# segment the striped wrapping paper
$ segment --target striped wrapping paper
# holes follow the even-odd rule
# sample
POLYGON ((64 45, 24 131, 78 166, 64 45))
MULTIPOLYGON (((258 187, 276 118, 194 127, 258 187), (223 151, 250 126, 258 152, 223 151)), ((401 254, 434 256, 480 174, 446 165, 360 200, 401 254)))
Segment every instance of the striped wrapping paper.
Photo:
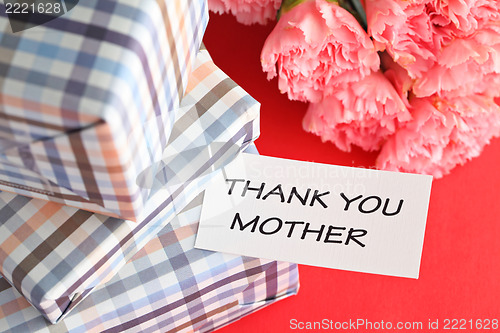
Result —
POLYGON ((104 285, 100 286, 74 309, 64 320, 55 325, 51 325, 18 293, 5 282, 0 279, 0 327, 6 332, 190 332, 207 332, 224 325, 262 307, 296 293, 298 288, 298 270, 296 265, 193 249, 201 208, 202 195, 198 195, 183 211, 137 254, 114 278, 104 285))
POLYGON ((4 4, 0 2, 0 189, 35 198, 43 199, 111 216, 137 221, 146 217, 145 207, 151 194, 151 188, 141 186, 136 178, 150 165, 160 159, 169 140, 175 117, 173 110, 177 108, 186 88, 187 80, 208 20, 206 0, 86 0, 80 2, 68 13, 45 24, 19 33, 13 33, 5 12, 4 4))
POLYGON ((0 273, 36 308, 51 322, 57 322, 96 287, 112 278, 121 267, 163 228, 189 202, 200 193, 213 175, 215 170, 232 159, 258 136, 259 104, 215 66, 206 50, 199 53, 188 84, 188 92, 176 113, 178 119, 175 124, 163 159, 156 164, 163 168, 161 173, 151 173, 155 176, 146 210, 146 217, 137 223, 90 212, 48 201, 30 198, 6 192, 0 192, 0 273), (161 166, 164 161, 168 166, 161 166))

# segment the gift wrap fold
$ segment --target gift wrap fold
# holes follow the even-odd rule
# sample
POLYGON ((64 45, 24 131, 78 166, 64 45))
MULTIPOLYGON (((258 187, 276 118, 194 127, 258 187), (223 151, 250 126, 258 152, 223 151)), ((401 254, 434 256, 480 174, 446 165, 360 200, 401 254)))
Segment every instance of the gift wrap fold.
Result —
POLYGON ((51 325, 13 288, 4 280, 0 280, 0 326, 3 332, 191 332, 208 332, 283 298, 295 294, 298 288, 298 270, 295 264, 275 262, 259 259, 242 257, 215 252, 193 249, 201 209, 202 193, 181 212, 174 219, 107 283, 98 287, 58 324, 51 325))
POLYGON ((30 197, 48 200, 106 215, 137 221, 147 216, 146 207, 151 194, 151 187, 144 186, 138 179, 139 175, 161 158, 170 137, 175 119, 175 112, 184 94, 189 74, 201 42, 208 19, 206 0, 86 0, 80 2, 66 14, 45 24, 17 33, 13 33, 3 3, 0 4, 0 189, 30 197))
MULTIPOLYGON (((0 272, 6 280, 52 323, 58 322, 65 316, 93 290, 109 280, 147 243, 152 239, 191 201, 203 190, 215 173, 255 140, 259 134, 259 104, 215 66, 206 50, 200 50, 187 86, 187 93, 176 112, 177 119, 171 133, 167 147, 160 160, 150 167, 162 169, 161 173, 154 172, 142 174, 144 186, 151 188, 146 211, 146 217, 136 222, 129 221, 83 210, 44 200, 31 198, 7 192, 0 192, 0 272)), ((158 271, 152 269, 150 273, 140 273, 141 278, 152 279, 164 268, 158 267, 158 271)), ((188 265, 181 250, 179 259, 171 259, 171 265, 188 265)), ((198 263, 205 266, 209 275, 210 262, 198 263)), ((155 264, 157 259, 152 257, 144 260, 155 264)), ((220 268, 215 260, 215 273, 220 268)), ((155 247, 164 241, 156 240, 155 247)), ((169 246, 171 239, 162 246, 169 246)), ((99 298, 104 294, 98 293, 95 297, 99 298)), ((192 226, 181 230, 191 230, 192 226)), ((198 277, 189 280, 194 282, 198 277)))

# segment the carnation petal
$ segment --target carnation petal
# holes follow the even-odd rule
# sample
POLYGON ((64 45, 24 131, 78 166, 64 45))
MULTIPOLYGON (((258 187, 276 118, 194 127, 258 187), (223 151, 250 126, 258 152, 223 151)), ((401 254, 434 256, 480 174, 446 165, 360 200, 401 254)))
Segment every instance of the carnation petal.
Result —
POLYGON ((500 108, 491 97, 478 94, 475 95, 458 97, 442 97, 434 96, 422 98, 416 98, 411 101, 413 119, 402 126, 384 145, 377 159, 377 167, 383 169, 397 171, 423 173, 432 175, 438 178, 449 173, 451 169, 479 155, 485 145, 489 143, 492 138, 500 135, 500 108))
POLYGON ((323 0, 311 0, 294 7, 290 10, 283 13, 278 23, 266 40, 261 55, 261 61, 263 70, 268 73, 268 80, 279 74, 278 86, 281 92, 287 93, 289 98, 293 100, 316 102, 329 95, 335 90, 337 85, 359 81, 372 72, 378 70, 380 61, 373 44, 368 36, 351 14, 336 4, 323 0))
POLYGON ((265 24, 269 21, 275 19, 276 13, 280 6, 282 0, 208 0, 208 6, 211 11, 218 13, 230 13, 235 16, 238 22, 249 25, 257 23, 261 24, 265 24))
POLYGON ((305 116, 303 122, 304 129, 321 137, 323 141, 332 141, 340 150, 350 151, 353 144, 369 151, 379 149, 388 136, 392 135, 400 124, 409 121, 411 117, 404 103, 388 79, 380 72, 374 72, 358 82, 338 86, 332 94, 318 103, 311 103, 305 116))

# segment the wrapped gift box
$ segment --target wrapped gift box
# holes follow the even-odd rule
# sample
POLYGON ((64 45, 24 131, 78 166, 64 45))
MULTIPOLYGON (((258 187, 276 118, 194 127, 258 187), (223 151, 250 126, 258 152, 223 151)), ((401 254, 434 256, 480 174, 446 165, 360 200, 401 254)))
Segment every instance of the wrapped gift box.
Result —
POLYGON ((116 276, 105 285, 101 285, 60 322, 54 325, 50 324, 12 287, 0 279, 0 326, 4 332, 179 332, 207 332, 224 325, 262 307, 296 293, 298 286, 298 270, 295 264, 271 262, 260 259, 241 257, 214 252, 194 249, 195 236, 201 211, 202 195, 199 195, 168 225, 124 266, 116 276))
POLYGON ((163 157, 156 164, 161 171, 143 175, 143 185, 151 188, 146 217, 137 222, 127 221, 43 200, 30 198, 6 192, 0 192, 0 271, 5 279, 51 322, 55 323, 67 314, 95 288, 112 278, 126 262, 172 220, 179 211, 202 191, 215 172, 256 139, 258 135, 259 104, 247 94, 214 65, 207 51, 201 50, 192 72, 185 97, 176 113, 177 119, 163 157))
POLYGON ((18 33, 13 33, 3 3, 0 7, 0 189, 134 221, 143 219, 151 190, 138 182, 137 177, 161 158, 169 139, 175 118, 174 112, 184 94, 188 76, 201 41, 208 18, 206 0, 87 0, 80 2, 66 14, 47 23, 18 33))

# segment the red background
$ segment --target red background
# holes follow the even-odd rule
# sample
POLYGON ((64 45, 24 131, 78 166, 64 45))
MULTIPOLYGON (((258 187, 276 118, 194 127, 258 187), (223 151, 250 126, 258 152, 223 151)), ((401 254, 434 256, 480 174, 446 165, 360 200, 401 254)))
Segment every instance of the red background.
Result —
MULTIPOLYGON (((422 321, 426 332, 429 319, 440 319, 440 331, 445 319, 500 319, 500 225, 499 221, 500 209, 498 194, 500 190, 500 139, 495 139, 484 151, 480 157, 454 169, 451 174, 433 183, 419 280, 408 279, 305 266, 299 267, 301 286, 299 294, 268 307, 220 330, 221 333, 240 332, 291 332, 290 320, 307 321, 320 321, 324 319, 339 321, 362 319, 388 322, 422 321)), ((367 153, 358 148, 348 154, 335 148, 333 144, 321 142, 319 138, 302 130, 301 123, 307 104, 289 101, 286 96, 279 93, 276 79, 268 82, 260 66, 260 54, 263 44, 273 25, 263 26, 246 26, 239 24, 229 15, 216 15, 212 13, 204 41, 216 64, 257 100, 261 103, 261 137, 256 141, 259 151, 263 155, 349 166, 369 167, 374 165, 376 153, 367 153)))

